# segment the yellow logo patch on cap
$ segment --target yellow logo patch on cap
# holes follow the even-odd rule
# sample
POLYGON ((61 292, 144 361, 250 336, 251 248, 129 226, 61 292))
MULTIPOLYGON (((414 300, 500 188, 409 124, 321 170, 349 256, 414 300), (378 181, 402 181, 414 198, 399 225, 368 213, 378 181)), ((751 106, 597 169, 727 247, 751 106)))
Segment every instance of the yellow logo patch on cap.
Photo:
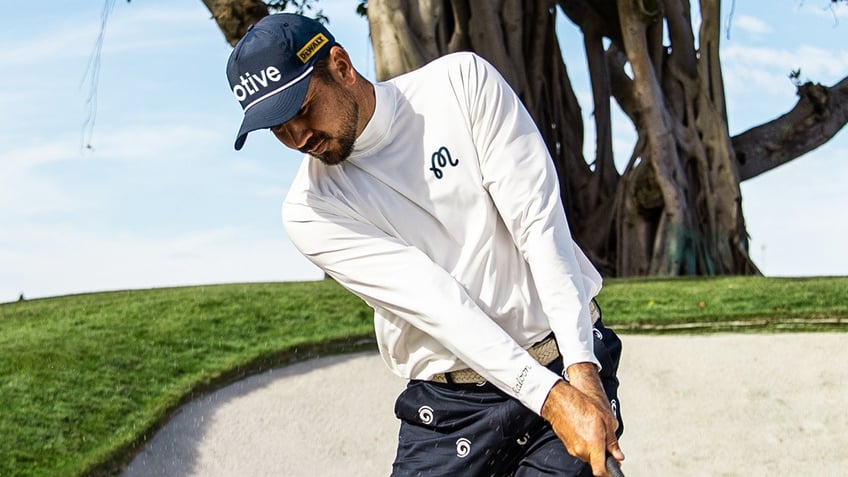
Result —
POLYGON ((313 37, 302 49, 297 52, 297 55, 304 64, 318 51, 329 41, 322 33, 319 33, 313 37))

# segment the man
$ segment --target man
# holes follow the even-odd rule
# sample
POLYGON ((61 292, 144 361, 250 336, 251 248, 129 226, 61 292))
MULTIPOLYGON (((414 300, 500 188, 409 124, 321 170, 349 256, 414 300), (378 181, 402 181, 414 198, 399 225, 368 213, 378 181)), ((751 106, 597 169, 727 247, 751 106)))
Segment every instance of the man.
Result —
POLYGON ((601 288, 601 276, 572 241, 557 189, 557 177, 543 140, 517 97, 492 66, 471 52, 445 56, 416 71, 383 83, 372 84, 356 72, 347 53, 321 24, 299 15, 277 14, 260 20, 236 46, 226 67, 230 85, 245 114, 235 145, 240 150, 250 131, 268 128, 285 145, 307 154, 285 200, 282 217, 291 240, 306 257, 373 308, 378 347, 389 368, 411 382, 396 402, 396 414, 401 420, 398 449, 392 475, 465 476, 607 475, 604 464, 607 453, 622 461, 616 435, 620 420, 606 393, 615 398, 619 340, 593 316, 593 298, 601 288), (598 369, 605 375, 606 394, 598 369))

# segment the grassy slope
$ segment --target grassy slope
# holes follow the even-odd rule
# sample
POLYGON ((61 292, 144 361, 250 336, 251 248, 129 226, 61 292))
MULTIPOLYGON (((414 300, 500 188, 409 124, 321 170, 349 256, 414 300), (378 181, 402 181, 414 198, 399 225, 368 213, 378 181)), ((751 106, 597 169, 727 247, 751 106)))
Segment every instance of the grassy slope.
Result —
POLYGON ((358 300, 331 282, 213 286, 80 295, 0 305, 0 437, 0 475, 80 475, 131 447, 190 394, 261 367, 275 365, 316 349, 307 345, 353 335, 372 334, 371 312, 358 300))
POLYGON ((701 329, 706 331, 791 330, 809 331, 835 329, 843 329, 848 315, 848 277, 775 278, 753 277, 724 277, 711 279, 697 278, 623 280, 608 280, 599 298, 613 325, 620 331, 645 332, 685 330, 692 331, 701 329))
MULTIPOLYGON (((373 347, 371 310, 331 281, 301 283, 227 285, 88 294, 0 305, 0 475, 37 476, 107 474, 123 463, 184 401, 250 373, 320 354, 373 347)), ((741 278, 609 281, 600 298, 608 325, 629 332, 703 328, 722 330, 743 329, 844 330, 848 319, 848 277, 836 278, 792 279, 741 278)))

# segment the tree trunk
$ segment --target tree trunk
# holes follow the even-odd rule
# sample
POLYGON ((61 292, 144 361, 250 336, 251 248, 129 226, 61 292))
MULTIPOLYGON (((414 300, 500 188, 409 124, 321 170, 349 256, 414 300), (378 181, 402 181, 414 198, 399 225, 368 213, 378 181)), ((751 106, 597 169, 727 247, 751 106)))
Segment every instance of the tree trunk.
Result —
POLYGON ((701 41, 714 54, 697 57, 687 2, 571 1, 559 3, 570 18, 581 26, 593 88, 597 155, 589 164, 582 155, 583 123, 554 31, 556 1, 519 2, 515 0, 476 2, 458 0, 410 3, 397 0, 370 0, 368 11, 379 80, 414 69, 437 57, 461 49, 473 50, 494 64, 521 97, 544 136, 559 173, 563 200, 575 238, 607 276, 751 273, 756 272, 747 255, 747 237, 742 218, 739 185, 728 132, 718 55, 718 2, 707 2, 701 41), (614 81, 619 83, 617 99, 629 108, 640 138, 627 169, 619 176, 613 163, 610 106, 614 81), (623 52, 633 74, 632 80, 609 70, 625 67, 610 60, 616 51, 623 52), (670 54, 662 44, 664 23, 674 46, 670 54), (604 36, 613 40, 610 49, 603 48, 604 36))
MULTIPOLYGON (((539 128, 557 168, 563 201, 575 239, 606 276, 759 274, 749 257, 747 236, 741 206, 740 182, 791 160, 823 144, 848 122, 848 78, 830 88, 811 84, 799 86, 799 103, 788 114, 730 139, 719 54, 720 0, 700 0, 702 20, 696 47, 688 0, 447 0, 411 2, 400 0, 369 0, 367 8, 378 81, 410 71, 448 52, 473 50, 496 66, 521 98, 539 128), (583 120, 559 47, 554 25, 559 9, 581 28, 591 77, 597 152, 593 159, 583 158, 583 120), (639 135, 626 168, 619 174, 613 161, 610 102, 613 98, 633 122, 639 135)), ((235 44, 250 24, 269 13, 266 5, 258 0, 203 0, 230 43, 235 44)))
POLYGON ((258 0, 201 0, 211 13, 213 18, 224 35, 226 40, 231 46, 235 46, 239 39, 243 37, 250 25, 254 24, 269 14, 269 9, 265 2, 258 0))

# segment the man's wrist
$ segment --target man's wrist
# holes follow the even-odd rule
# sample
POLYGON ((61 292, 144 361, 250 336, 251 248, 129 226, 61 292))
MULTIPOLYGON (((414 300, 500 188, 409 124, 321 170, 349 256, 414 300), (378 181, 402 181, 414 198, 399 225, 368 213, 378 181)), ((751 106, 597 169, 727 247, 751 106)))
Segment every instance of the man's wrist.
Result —
POLYGON ((588 362, 582 362, 578 363, 575 363, 564 369, 562 374, 564 379, 568 382, 570 382, 574 379, 578 380, 591 379, 598 375, 598 368, 594 363, 588 362))
POLYGON ((550 422, 553 417, 554 409, 558 399, 562 399, 562 396, 572 389, 568 381, 561 380, 557 380, 551 388, 546 397, 542 405, 540 412, 540 416, 544 419, 550 422))

